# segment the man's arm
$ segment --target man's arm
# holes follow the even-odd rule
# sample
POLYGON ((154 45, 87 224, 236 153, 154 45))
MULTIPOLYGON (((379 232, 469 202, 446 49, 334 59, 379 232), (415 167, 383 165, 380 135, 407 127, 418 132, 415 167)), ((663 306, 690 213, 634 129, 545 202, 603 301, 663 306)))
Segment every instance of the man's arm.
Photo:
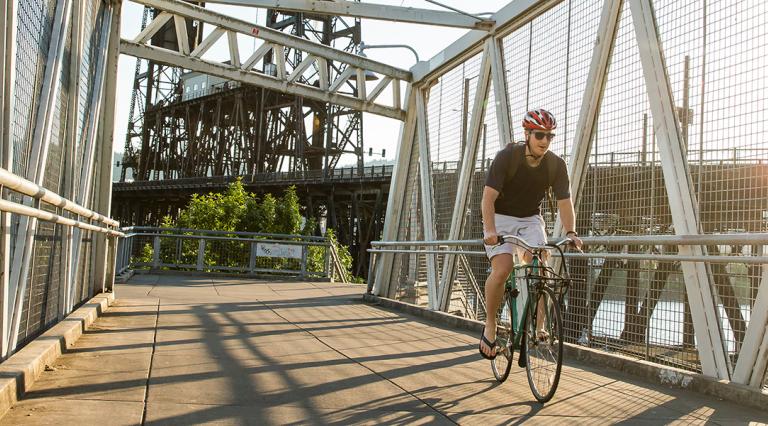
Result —
POLYGON ((484 242, 489 245, 497 244, 497 237, 495 223, 495 202, 499 195, 499 191, 489 186, 485 186, 483 192, 481 203, 481 209, 483 224, 484 238, 484 242))
POLYGON ((576 246, 580 249, 582 245, 581 241, 575 233, 575 212, 571 197, 560 200, 557 201, 561 222, 566 233, 573 232, 571 235, 566 235, 573 239, 576 246))

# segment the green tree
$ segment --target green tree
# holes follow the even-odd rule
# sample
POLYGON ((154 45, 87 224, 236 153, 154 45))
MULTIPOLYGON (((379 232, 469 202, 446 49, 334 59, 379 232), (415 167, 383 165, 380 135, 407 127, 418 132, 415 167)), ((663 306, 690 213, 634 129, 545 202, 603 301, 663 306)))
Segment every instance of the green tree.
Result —
POLYGON ((246 211, 242 222, 243 230, 248 232, 275 233, 275 226, 277 206, 277 200, 270 194, 266 194, 260 203, 256 197, 250 199, 246 206, 246 211))
MULTIPOLYGON (((263 233, 313 235, 317 225, 316 221, 311 217, 307 219, 302 230, 301 206, 294 186, 288 187, 278 199, 268 193, 260 200, 253 194, 246 191, 239 177, 222 193, 210 193, 206 195, 194 194, 188 205, 180 213, 178 219, 174 222, 170 216, 163 217, 161 227, 166 228, 181 228, 235 232, 241 231, 263 233)), ((213 243, 206 244, 205 265, 234 266, 242 260, 231 254, 248 252, 248 242, 213 243)), ((326 255, 326 248, 321 246, 310 246, 308 250, 308 272, 321 272, 325 269, 326 255)), ((343 267, 351 278, 352 258, 347 247, 339 244, 332 229, 328 229, 326 235, 335 248, 343 267)), ((181 258, 175 260, 192 265, 196 262, 198 246, 196 240, 181 240, 181 258)), ((162 239, 161 244, 161 261, 173 262, 179 249, 178 242, 171 239, 162 239)), ((259 268, 279 268, 288 267, 286 259, 266 259, 259 259, 259 268)), ((153 251, 152 243, 143 246, 140 261, 151 262, 153 251)))
POLYGON ((289 234, 298 234, 300 230, 302 218, 300 211, 300 206, 298 196, 297 197, 295 186, 289 186, 284 192, 276 208, 276 212, 275 229, 276 233, 289 234))
POLYGON ((211 193, 201 196, 194 193, 187 207, 182 210, 177 221, 178 227, 184 228, 229 231, 238 231, 243 220, 248 206, 252 205, 255 200, 255 196, 244 189, 241 178, 239 176, 234 182, 230 184, 224 193, 211 193))

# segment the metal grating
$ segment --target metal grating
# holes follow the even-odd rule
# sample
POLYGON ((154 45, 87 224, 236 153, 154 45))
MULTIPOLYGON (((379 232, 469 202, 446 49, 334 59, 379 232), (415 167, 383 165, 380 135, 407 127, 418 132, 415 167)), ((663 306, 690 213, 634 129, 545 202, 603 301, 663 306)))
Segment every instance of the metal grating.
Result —
MULTIPOLYGON (((393 267, 390 277, 391 283, 389 297, 422 306, 427 306, 426 276, 425 266, 426 257, 422 255, 410 254, 396 254, 394 258, 393 267)), ((412 149, 405 189, 405 194, 397 240, 401 241, 416 240, 423 238, 423 222, 421 212, 419 170, 419 150, 417 142, 412 149)))
MULTIPOLYGON (((768 128, 768 56, 756 52, 768 51, 768 3, 755 1, 733 2, 657 0, 653 3, 687 161, 702 230, 706 233, 762 232, 768 231, 768 146, 762 138, 768 128)), ((671 215, 629 4, 624 5, 612 55, 586 176, 577 207, 577 230, 583 235, 661 235, 674 233, 671 215)), ((587 281, 571 291, 565 323, 568 340, 694 371, 701 371, 685 285, 678 262, 600 259, 573 259, 572 270, 587 281)), ((573 143, 602 6, 600 1, 566 0, 525 24, 502 39, 513 140, 522 140, 519 122, 525 111, 539 106, 548 109, 558 117, 559 128, 550 149, 567 160, 573 143)), ((433 178, 436 238, 443 239, 448 236, 465 134, 470 119, 475 83, 465 87, 465 80, 476 76, 482 56, 477 55, 444 72, 430 91, 428 121, 433 178)), ((708 254, 734 256, 732 264, 708 264, 725 348, 730 364, 735 366, 763 271, 759 265, 747 265, 738 259, 768 252, 763 246, 707 246, 708 254)), ((489 262, 480 256, 470 256, 458 262, 456 285, 449 312, 480 319, 484 317, 480 297, 489 262)), ((499 137, 495 133, 493 98, 489 95, 487 115, 488 132, 472 180, 462 239, 479 239, 482 235, 480 201, 486 168, 498 149, 499 137)), ((399 240, 420 240, 418 169, 412 161, 406 193, 407 213, 401 219, 399 240), (416 225, 415 232, 402 232, 416 225)), ((589 246, 590 252, 677 254, 676 246, 648 245, 589 246)), ((423 284, 425 261, 412 256, 407 276, 423 284)), ((398 254, 394 276, 403 276, 404 255, 398 254)), ((542 207, 551 234, 553 219, 547 206, 542 207)))
MULTIPOLYGON (((758 53, 768 50, 768 29, 765 24, 768 13, 768 6, 763 2, 751 1, 739 3, 703 1, 696 5, 683 2, 656 1, 656 12, 681 126, 682 135, 687 149, 688 163, 699 205, 702 230, 706 233, 737 232, 765 232, 768 228, 768 149, 764 137, 768 124, 767 110, 768 88, 768 58, 758 53)), ((736 263, 711 265, 725 349, 735 364, 757 292, 761 271, 759 266, 736 263)), ((712 246, 707 249, 713 254, 736 255, 751 255, 763 248, 755 246, 712 246)))
MULTIPOLYGON (((66 34, 65 51, 56 76, 59 88, 51 110, 51 124, 42 183, 44 187, 67 198, 74 199, 74 191, 65 190, 76 185, 85 177, 81 172, 83 148, 75 149, 84 138, 84 124, 91 112, 86 108, 94 94, 92 84, 97 56, 103 54, 100 21, 104 19, 106 7, 101 0, 84 2, 86 18, 84 32, 86 49, 81 76, 70 76, 71 32, 66 34), (77 96, 80 109, 75 131, 76 140, 67 140, 67 119, 70 96, 77 96), (71 78, 79 78, 81 85, 80 93, 69 93, 71 78), (73 182, 65 182, 65 170, 75 169, 73 182), (79 152, 74 158, 67 158, 70 152, 79 152)), ((61 5, 54 0, 19 2, 18 14, 14 116, 12 135, 13 162, 12 172, 25 177, 30 177, 29 163, 36 116, 41 105, 39 101, 48 58, 56 7, 61 5)), ((23 285, 24 293, 19 320, 18 344, 23 345, 57 322, 62 312, 69 312, 69 307, 60 306, 64 293, 63 283, 69 268, 63 255, 63 238, 67 228, 38 220, 31 250, 31 258, 27 280, 23 285)), ((75 242, 77 249, 73 265, 79 267, 74 277, 73 302, 76 306, 92 296, 95 290, 92 273, 93 266, 90 232, 83 232, 82 244, 75 242)), ((11 232, 12 247, 24 236, 19 234, 19 217, 12 215, 14 228, 11 232)), ((56 207, 41 202, 40 208, 58 215, 73 216, 56 207)), ((91 193, 91 201, 100 189, 95 185, 91 193)), ((10 194, 13 201, 21 201, 21 196, 10 194)))
MULTIPOLYGON (((50 43, 56 4, 54 0, 34 2, 19 5, 17 33, 16 110, 14 128, 13 171, 23 176, 31 177, 33 172, 29 166, 36 115, 40 106, 39 102, 46 66, 46 62, 50 43)), ((41 328, 41 313, 43 302, 46 298, 46 282, 49 271, 46 267, 49 259, 51 246, 48 237, 53 229, 53 225, 40 223, 33 242, 32 259, 30 263, 30 272, 27 279, 20 321, 19 342, 24 342, 30 334, 36 335, 41 328)), ((58 141, 60 109, 54 115, 51 139, 58 141)), ((16 239, 12 238, 11 244, 17 243, 16 239)), ((42 312, 42 323, 46 313, 42 312)))

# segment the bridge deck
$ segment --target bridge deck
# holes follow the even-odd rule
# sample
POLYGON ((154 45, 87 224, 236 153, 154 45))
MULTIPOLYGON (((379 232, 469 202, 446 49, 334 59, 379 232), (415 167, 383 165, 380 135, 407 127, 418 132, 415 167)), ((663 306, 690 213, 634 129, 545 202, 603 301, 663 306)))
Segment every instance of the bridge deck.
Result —
POLYGON ((507 383, 497 385, 487 363, 476 352, 476 336, 361 303, 362 286, 321 283, 272 282, 219 278, 141 275, 118 287, 118 302, 48 371, 35 384, 30 393, 2 419, 1 424, 124 424, 155 423, 288 424, 419 423, 504 424, 526 421, 607 424, 622 422, 655 423, 680 422, 726 424, 768 421, 768 413, 746 408, 690 392, 651 385, 624 374, 568 361, 555 399, 544 406, 533 401, 523 371, 515 366, 507 383))

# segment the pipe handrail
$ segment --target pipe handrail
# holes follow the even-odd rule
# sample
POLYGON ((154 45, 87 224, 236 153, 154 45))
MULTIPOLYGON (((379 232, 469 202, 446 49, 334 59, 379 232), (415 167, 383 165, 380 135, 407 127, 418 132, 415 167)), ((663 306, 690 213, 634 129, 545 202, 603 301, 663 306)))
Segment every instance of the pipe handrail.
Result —
POLYGON ((36 218, 40 220, 46 221, 68 226, 76 227, 82 229, 105 233, 111 236, 124 237, 124 233, 107 228, 97 226, 74 220, 63 217, 46 211, 5 200, 0 200, 0 211, 9 212, 36 218))
MULTIPOLYGON (((712 255, 697 256, 683 255, 643 254, 635 253, 614 253, 592 252, 581 253, 575 252, 564 253, 565 258, 593 258, 627 260, 676 261, 689 262, 726 263, 757 264, 768 264, 768 256, 734 256, 712 255)), ((443 250, 373 249, 368 249, 367 252, 372 253, 419 254, 440 254, 484 256, 487 254, 481 251, 443 250)), ((553 256, 559 256, 559 253, 552 253, 553 256)))
MULTIPOLYGON (((91 220, 97 221, 113 227, 119 227, 119 222, 88 209, 36 184, 0 167, 0 186, 4 187, 40 200, 91 220)), ((27 215, 30 216, 38 217, 34 215, 27 215)))
MULTIPOLYGON (((664 235, 602 236, 580 237, 585 245, 632 245, 636 244, 657 245, 710 245, 733 244, 745 244, 768 245, 768 233, 726 233, 720 234, 676 235, 664 235)), ((371 245, 375 247, 410 246, 479 246, 483 243, 481 239, 473 239, 469 240, 446 240, 424 241, 372 241, 371 245)), ((556 239, 549 239, 552 244, 556 239)))
POLYGON ((235 231, 204 230, 188 228, 169 228, 145 226, 131 226, 129 227, 121 228, 121 231, 137 235, 145 235, 148 233, 172 232, 181 233, 189 233, 203 235, 235 235, 274 238, 282 239, 297 238, 309 241, 316 241, 323 242, 327 241, 327 237, 292 234, 258 233, 257 232, 235 231))
POLYGON ((330 241, 306 240, 301 241, 289 240, 265 239, 243 238, 219 236, 193 235, 158 233, 127 233, 125 237, 157 237, 203 240, 226 241, 232 241, 254 243, 268 243, 303 246, 330 246, 330 241))

